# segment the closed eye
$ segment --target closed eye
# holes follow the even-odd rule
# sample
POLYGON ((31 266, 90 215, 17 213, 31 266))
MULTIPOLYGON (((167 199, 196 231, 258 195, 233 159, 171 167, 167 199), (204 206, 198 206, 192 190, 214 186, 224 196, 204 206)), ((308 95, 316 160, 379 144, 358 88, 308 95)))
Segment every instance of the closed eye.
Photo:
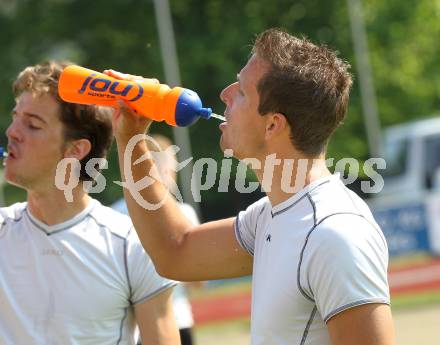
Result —
POLYGON ((29 124, 28 127, 29 129, 34 130, 39 130, 43 128, 39 127, 38 127, 31 124, 29 124))

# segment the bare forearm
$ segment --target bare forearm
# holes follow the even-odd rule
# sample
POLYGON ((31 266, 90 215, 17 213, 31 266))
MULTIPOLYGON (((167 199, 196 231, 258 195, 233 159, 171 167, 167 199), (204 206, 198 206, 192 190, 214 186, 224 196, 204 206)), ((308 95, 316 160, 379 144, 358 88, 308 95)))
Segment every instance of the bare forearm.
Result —
MULTIPOLYGON (((176 203, 170 195, 168 195, 168 190, 158 181, 157 181, 137 193, 124 188, 124 193, 130 215, 143 245, 152 258, 159 270, 169 265, 175 265, 178 260, 180 249, 184 241, 185 234, 192 226, 191 224, 181 212, 176 203), (164 204, 154 210, 152 209, 161 204, 164 204)), ((121 170, 122 180, 127 181, 126 172, 131 171, 132 178, 127 179, 136 182, 147 176, 151 169, 155 169, 152 159, 147 159, 135 165, 131 164, 137 159, 148 152, 147 144, 143 141, 139 141, 135 146, 130 159, 124 162, 126 143, 118 143, 119 159, 121 170)))

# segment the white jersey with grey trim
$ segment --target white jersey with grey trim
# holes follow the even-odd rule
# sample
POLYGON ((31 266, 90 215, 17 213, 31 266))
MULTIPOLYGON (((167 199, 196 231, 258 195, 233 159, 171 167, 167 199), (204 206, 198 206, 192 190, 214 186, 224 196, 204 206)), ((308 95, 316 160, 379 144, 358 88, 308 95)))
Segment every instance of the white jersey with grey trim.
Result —
POLYGON ((0 209, 0 345, 34 344, 49 345, 97 345, 134 344, 134 323, 133 306, 149 299, 174 285, 175 282, 159 277, 152 262, 143 249, 129 218, 102 205, 97 200, 92 200, 86 209, 68 221, 52 226, 47 226, 31 215, 25 202, 0 209))
POLYGON ((333 175, 314 182, 292 197, 276 206, 272 207, 267 197, 258 201, 239 214, 236 219, 235 228, 238 241, 254 257, 252 291, 252 309, 251 332, 253 345, 271 344, 278 345, 322 345, 331 344, 326 323, 333 316, 349 308, 369 303, 382 303, 389 304, 389 289, 387 280, 388 250, 384 236, 367 206, 357 195, 346 188, 340 180, 338 175, 333 175))
MULTIPOLYGON (((194 322, 191 305, 188 298, 185 286, 183 284, 179 284, 174 288, 173 295, 173 308, 176 324, 179 329, 184 329, 193 327, 194 322)), ((179 207, 186 217, 195 225, 200 224, 197 214, 192 206, 188 204, 184 203, 178 203, 179 207)), ((128 209, 126 204, 125 199, 122 198, 110 206, 114 210, 122 213, 128 215, 128 209)))

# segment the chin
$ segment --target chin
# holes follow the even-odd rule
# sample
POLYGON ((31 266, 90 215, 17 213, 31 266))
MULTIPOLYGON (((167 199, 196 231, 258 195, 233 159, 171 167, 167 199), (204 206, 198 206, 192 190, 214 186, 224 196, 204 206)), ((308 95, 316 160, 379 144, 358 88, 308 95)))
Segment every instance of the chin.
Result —
POLYGON ((241 152, 235 150, 232 145, 229 144, 223 140, 223 136, 220 141, 220 147, 223 153, 226 150, 232 150, 232 154, 234 158, 238 159, 247 158, 239 153, 241 152))
POLYGON ((9 171, 7 167, 4 170, 4 178, 8 183, 13 184, 15 179, 13 174, 9 171))
POLYGON ((23 184, 15 177, 4 176, 7 183, 16 187, 23 188, 25 188, 23 184))
POLYGON ((4 178, 8 183, 8 184, 21 188, 25 188, 25 184, 23 180, 19 175, 15 174, 6 167, 4 171, 4 178))

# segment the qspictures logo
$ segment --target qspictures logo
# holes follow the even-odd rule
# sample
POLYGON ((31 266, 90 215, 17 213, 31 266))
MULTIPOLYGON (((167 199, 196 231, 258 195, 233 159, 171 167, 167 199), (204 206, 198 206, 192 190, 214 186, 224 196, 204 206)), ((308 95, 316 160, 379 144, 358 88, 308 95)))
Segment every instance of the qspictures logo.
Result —
MULTIPOLYGON (((179 202, 183 202, 182 195, 176 182, 171 176, 176 174, 191 163, 194 157, 188 158, 181 162, 177 162, 176 155, 180 149, 177 145, 172 145, 163 150, 155 139, 145 134, 138 134, 129 141, 124 153, 123 162, 123 169, 125 181, 112 181, 128 190, 139 205, 148 210, 156 210, 164 204, 169 194, 173 195, 179 202), (163 184, 168 191, 161 199, 151 202, 144 199, 140 192, 158 181, 163 184), (135 181, 132 172, 132 168, 148 159, 155 163, 140 180, 135 181), (133 161, 133 150, 140 141, 146 141, 149 147, 154 149, 133 161)), ((239 161, 235 170, 234 187, 237 192, 246 194, 254 192, 259 188, 266 193, 271 191, 274 178, 275 165, 281 167, 281 190, 286 193, 295 193, 305 187, 307 172, 321 165, 323 160, 306 159, 278 159, 274 153, 265 157, 264 162, 254 158, 247 158, 239 161), (262 176, 261 183, 247 180, 248 169, 259 170, 262 176)), ((191 178, 191 192, 195 202, 200 202, 202 191, 210 190, 217 186, 216 192, 229 192, 231 187, 233 157, 233 151, 229 149, 224 151, 224 157, 220 162, 208 157, 198 159, 193 162, 191 178)), ((81 166, 78 160, 70 158, 65 158, 58 163, 55 180, 56 187, 64 192, 65 197, 68 202, 73 202, 73 189, 78 186, 81 166)), ((383 170, 387 167, 385 160, 381 158, 369 158, 362 166, 363 172, 370 180, 361 182, 361 190, 365 193, 377 193, 381 191, 384 185, 384 180, 377 170, 383 170)), ((88 161, 85 167, 86 173, 95 180, 83 182, 83 189, 89 193, 100 193, 105 189, 107 181, 98 170, 108 169, 108 161, 102 158, 93 158, 88 161)), ((347 185, 353 183, 361 173, 361 167, 358 160, 351 158, 344 158, 337 161, 330 157, 324 164, 329 168, 334 167, 335 172, 339 172, 342 182, 347 185)))

